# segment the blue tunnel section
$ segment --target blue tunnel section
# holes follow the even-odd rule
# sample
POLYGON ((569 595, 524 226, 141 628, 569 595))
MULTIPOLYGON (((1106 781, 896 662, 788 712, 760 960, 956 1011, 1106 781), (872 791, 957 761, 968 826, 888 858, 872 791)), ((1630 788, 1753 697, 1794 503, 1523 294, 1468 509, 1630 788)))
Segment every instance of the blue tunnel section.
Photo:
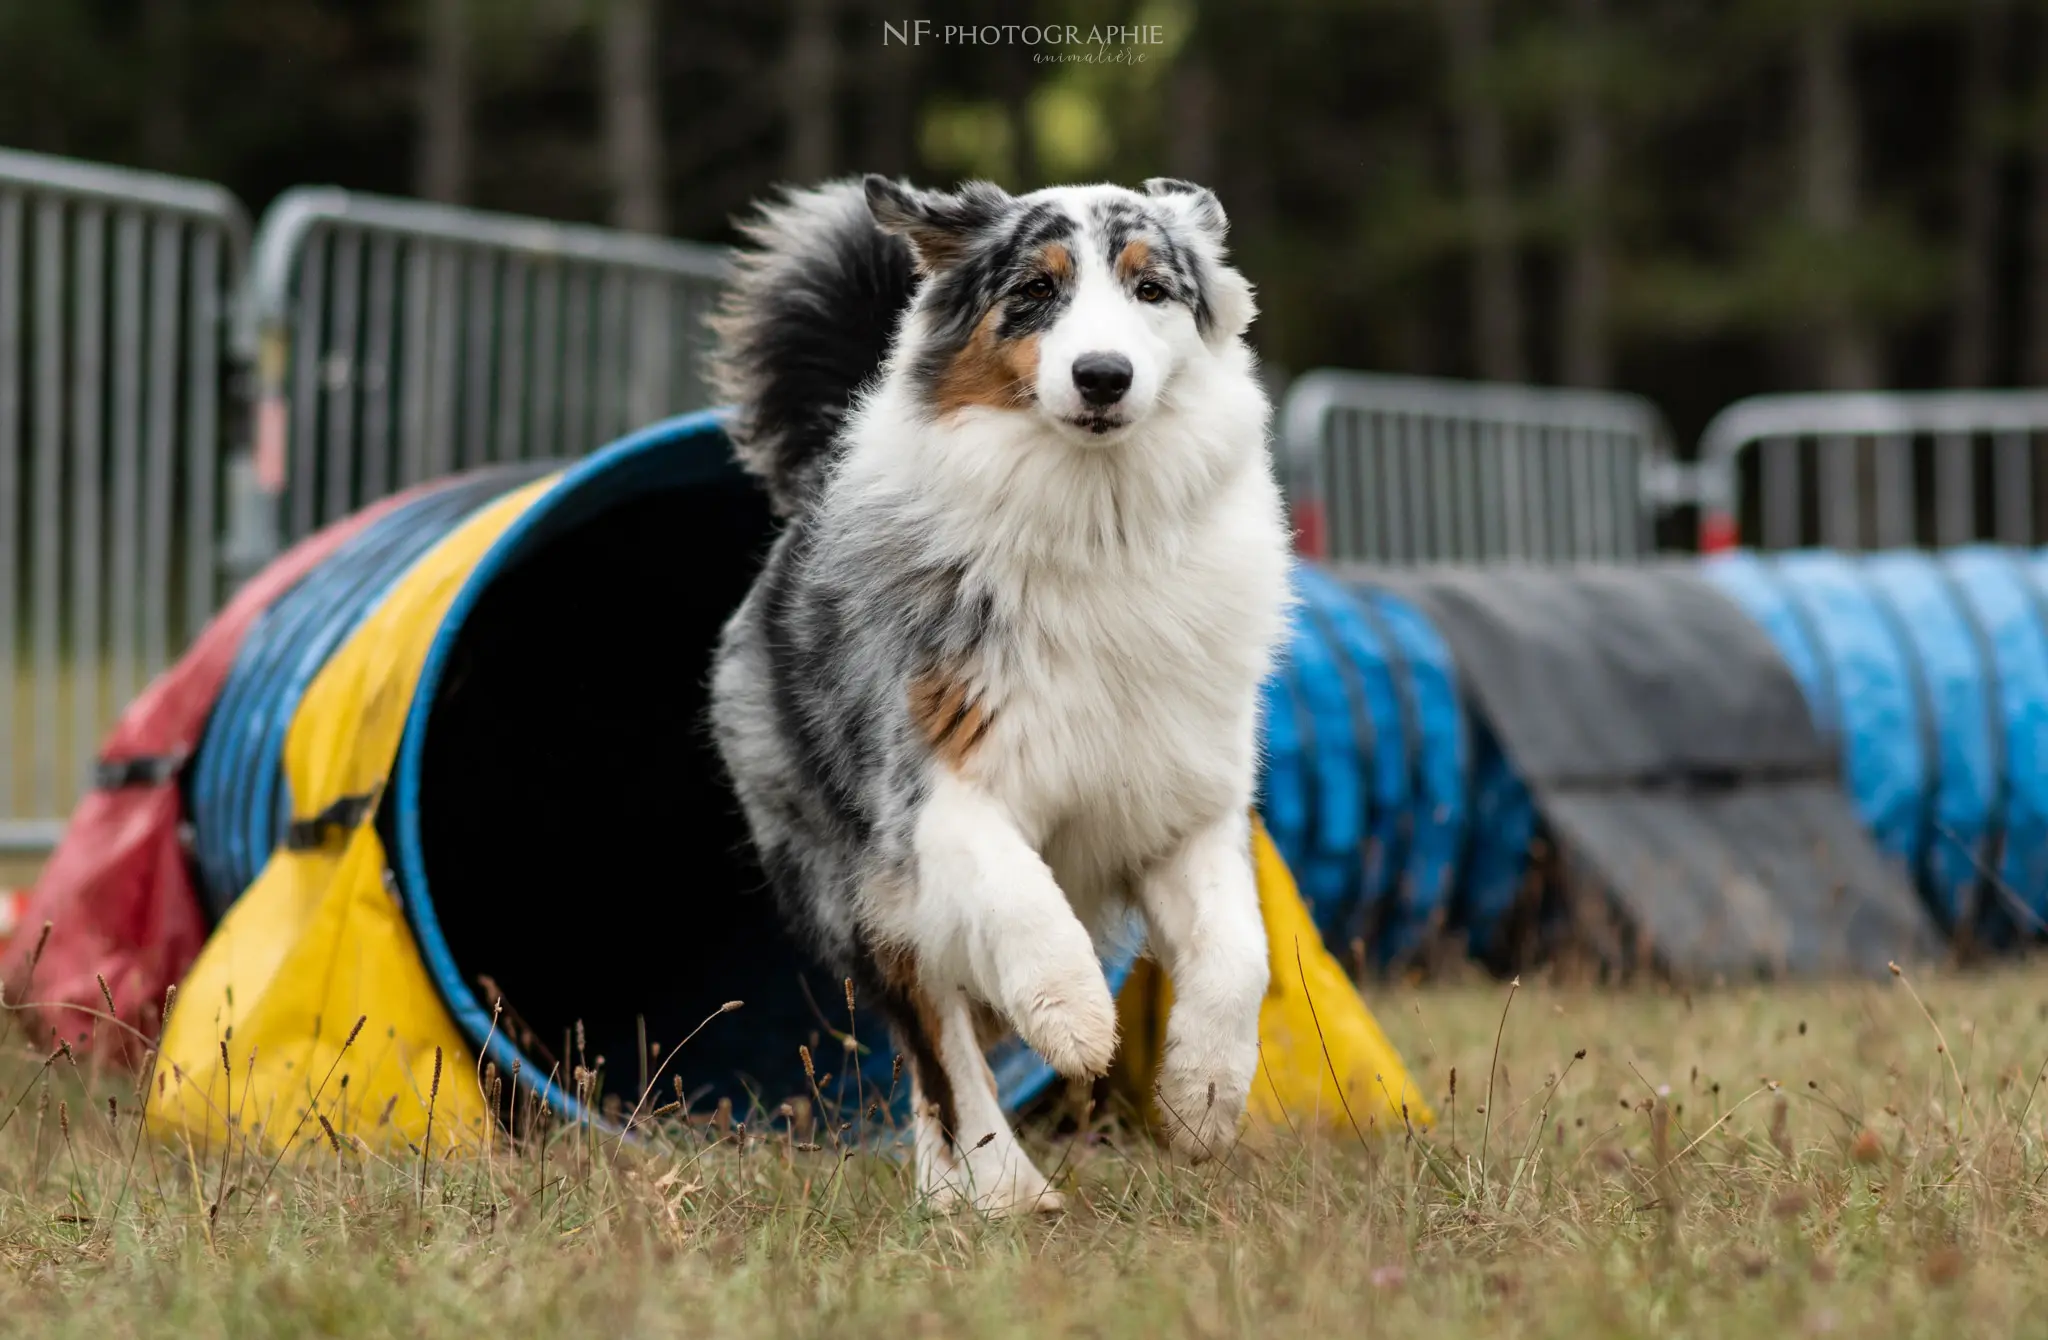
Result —
POLYGON ((1363 946, 1368 962, 1382 968, 1402 959, 1451 922, 1461 901, 1499 901, 1500 842, 1515 844, 1515 870, 1534 815, 1526 791, 1516 787, 1488 733, 1465 712, 1448 647, 1420 611, 1406 601, 1366 586, 1349 586, 1319 569, 1301 565, 1295 572, 1296 609, 1280 666, 1265 686, 1265 765, 1260 788, 1261 814, 1293 873, 1328 945, 1363 946), (1483 793, 1491 825, 1483 834, 1474 821, 1474 802, 1483 793), (1467 866, 1479 870, 1479 881, 1460 884, 1467 866))
POLYGON ((1897 552, 1854 558, 1821 551, 1769 557, 1737 553, 1706 562, 1705 574, 1764 626, 1806 692, 1818 723, 1841 743, 1845 789, 1879 847, 1910 870, 1926 905, 1949 936, 1972 947, 1999 948, 2048 930, 2048 570, 2037 552, 1974 545, 1941 553, 1897 552))

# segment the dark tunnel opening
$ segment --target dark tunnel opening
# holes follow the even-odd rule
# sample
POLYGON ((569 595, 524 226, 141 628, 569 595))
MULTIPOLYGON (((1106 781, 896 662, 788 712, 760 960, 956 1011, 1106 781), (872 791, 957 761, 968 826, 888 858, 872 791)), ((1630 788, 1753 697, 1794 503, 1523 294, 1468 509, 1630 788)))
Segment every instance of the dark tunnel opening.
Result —
POLYGON ((808 1092, 797 1048, 845 1026, 844 992, 830 973, 811 964, 780 926, 710 737, 706 719, 709 660, 723 622, 744 596, 774 530, 765 499, 749 480, 737 475, 634 494, 541 541, 483 590, 458 632, 426 728, 419 793, 420 845, 434 912, 460 975, 486 1011, 503 998, 502 1029, 537 1072, 574 1094, 574 1067, 603 1060, 603 1091, 630 1109, 667 1054, 726 1000, 745 1001, 743 1009, 712 1021, 661 1074, 650 1107, 675 1100, 674 1075, 697 1109, 729 1096, 740 1113, 808 1092))

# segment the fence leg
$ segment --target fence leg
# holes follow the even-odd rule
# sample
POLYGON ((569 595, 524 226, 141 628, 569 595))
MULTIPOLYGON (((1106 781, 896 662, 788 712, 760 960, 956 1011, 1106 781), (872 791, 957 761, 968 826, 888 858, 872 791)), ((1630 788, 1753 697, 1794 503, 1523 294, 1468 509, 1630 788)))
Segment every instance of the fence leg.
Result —
POLYGON ((220 563, 229 591, 236 589, 281 551, 277 496, 260 485, 253 451, 245 448, 232 452, 225 465, 225 533, 221 544, 220 563))

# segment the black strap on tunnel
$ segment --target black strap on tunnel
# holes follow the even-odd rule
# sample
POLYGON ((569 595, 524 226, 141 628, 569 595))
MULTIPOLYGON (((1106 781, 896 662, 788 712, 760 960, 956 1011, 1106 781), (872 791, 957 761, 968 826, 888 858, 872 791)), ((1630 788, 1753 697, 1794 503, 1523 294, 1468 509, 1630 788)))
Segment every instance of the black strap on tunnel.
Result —
POLYGON ((2010 789, 2010 770, 2003 705, 2003 689, 1994 642, 1966 593, 1944 561, 1935 556, 1930 562, 1969 632, 1982 668, 1985 691, 1985 725, 1993 782, 1983 838, 1972 860, 1977 873, 1970 900, 1959 919, 1958 932, 1973 933, 1990 905, 2001 875, 2006 837, 2005 815, 2010 789))
POLYGON ((1916 732, 1923 755, 1922 775, 1923 791, 1919 814, 1914 879, 1924 898, 1933 887, 1931 861, 1935 843, 1939 840, 1939 799, 1943 778, 1941 763, 1941 736, 1927 670, 1907 623, 1882 582, 1871 580, 1860 563, 1852 568, 1859 584, 1869 596, 1907 668, 1916 721, 1916 732))
POLYGON ((1320 604, 1310 600, 1304 604, 1338 666, 1340 680, 1351 720, 1355 751, 1359 760, 1361 808, 1357 860, 1362 896, 1367 854, 1370 849, 1375 797, 1373 791, 1377 745, 1375 728, 1361 670, 1353 659, 1335 622, 1320 604))
POLYGON ((93 784, 96 790, 109 791, 160 787, 169 784, 178 778, 189 758, 188 752, 180 751, 175 753, 114 758, 102 757, 95 762, 93 784))
POLYGON ((1392 894, 1373 917, 1362 898, 1359 923, 1353 933, 1377 940, 1392 919, 1397 904, 1403 901, 1408 865, 1414 841, 1415 816, 1422 792, 1422 757, 1420 721, 1411 668, 1390 625, 1368 594, 1362 594, 1357 606, 1382 645, 1389 674, 1394 687, 1401 728, 1404 767, 1408 777, 1408 802, 1401 810, 1395 829, 1395 841, 1386 858, 1392 894))
POLYGON ((318 849, 335 833, 352 831, 368 818, 376 804, 379 793, 373 791, 340 796, 315 815, 307 818, 294 818, 288 826, 283 844, 286 850, 299 851, 318 849))

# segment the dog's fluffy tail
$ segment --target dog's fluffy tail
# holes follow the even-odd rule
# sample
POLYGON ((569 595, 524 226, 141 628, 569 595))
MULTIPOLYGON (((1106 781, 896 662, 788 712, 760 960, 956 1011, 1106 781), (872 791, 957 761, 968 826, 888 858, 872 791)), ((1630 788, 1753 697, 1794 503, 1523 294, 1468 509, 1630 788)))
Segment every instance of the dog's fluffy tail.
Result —
POLYGON ((787 189, 741 226, 753 246, 741 253, 731 285, 712 324, 718 342, 709 369, 719 400, 737 409, 729 430, 741 463, 765 482, 775 509, 786 516, 805 509, 834 450, 836 433, 858 390, 879 369, 918 281, 907 242, 876 227, 858 179, 803 190, 787 189))

